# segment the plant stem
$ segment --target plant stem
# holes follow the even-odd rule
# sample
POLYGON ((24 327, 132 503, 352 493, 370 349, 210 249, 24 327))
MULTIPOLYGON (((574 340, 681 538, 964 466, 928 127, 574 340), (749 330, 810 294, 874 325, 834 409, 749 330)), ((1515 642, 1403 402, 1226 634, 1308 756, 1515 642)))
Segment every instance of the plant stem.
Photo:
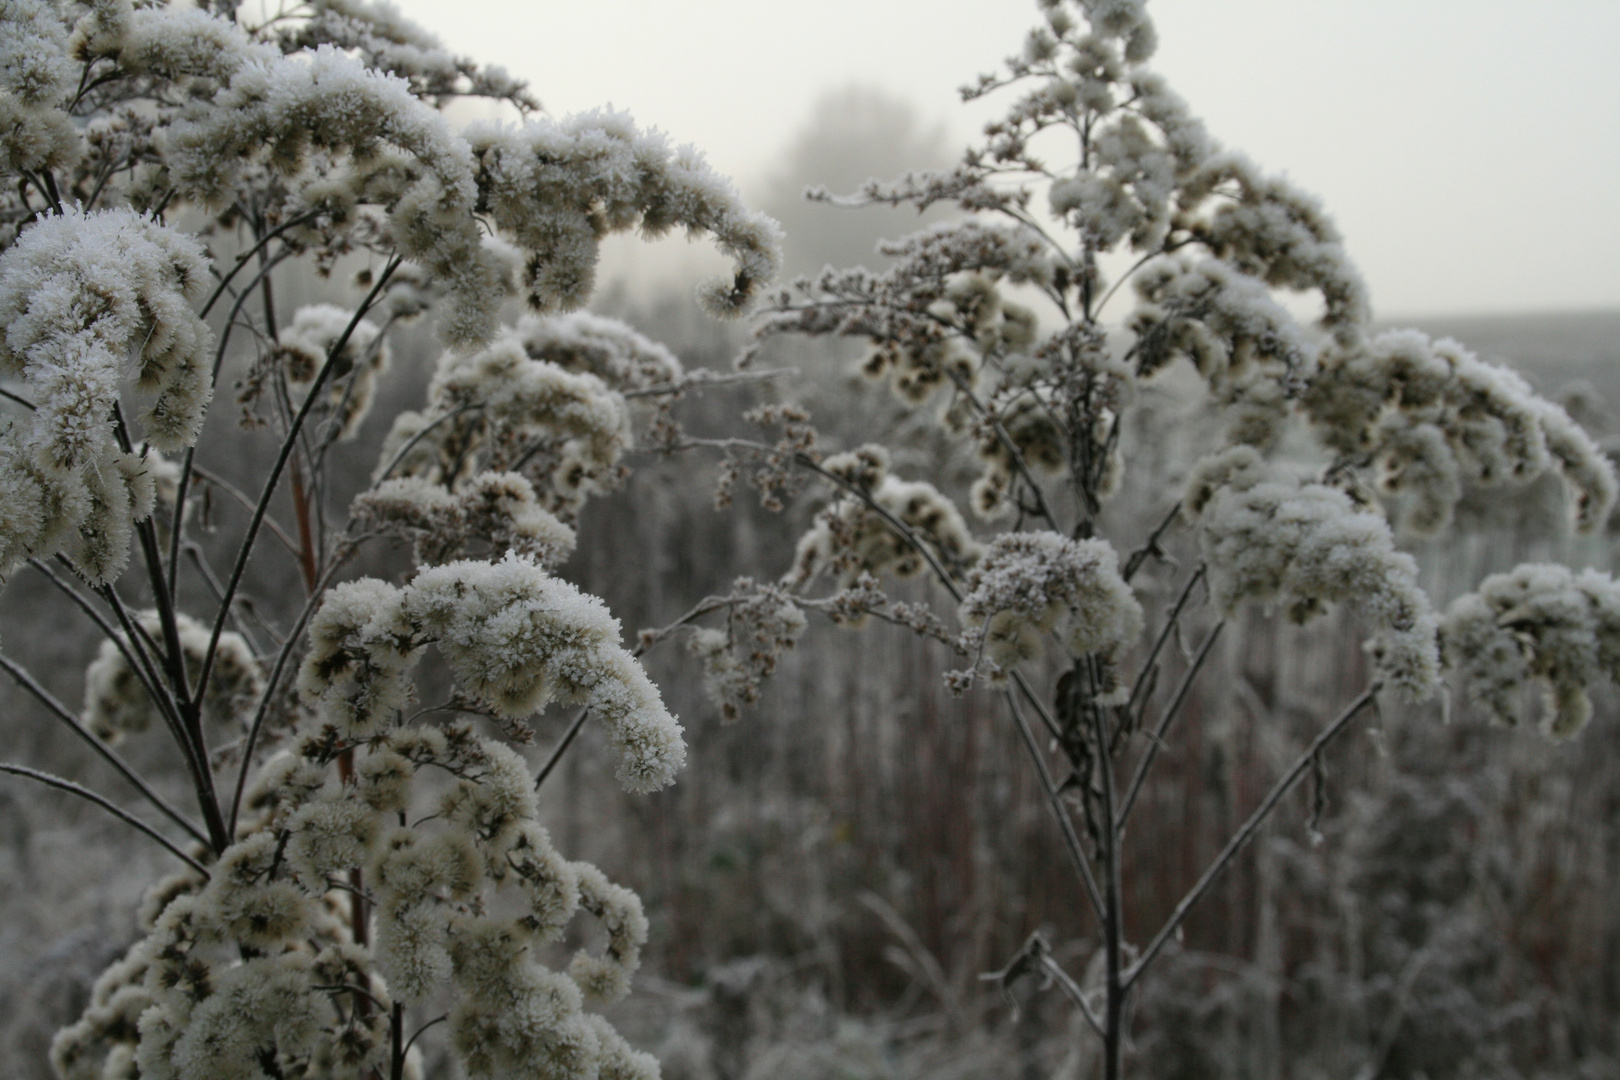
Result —
POLYGON ((0 771, 34 780, 45 785, 74 794, 102 808, 151 838, 202 875, 205 879, 209 877, 208 871, 198 862, 148 824, 135 817, 102 796, 71 781, 37 770, 9 763, 0 763, 0 771))
POLYGON ((1321 732, 1272 788, 1259 805, 1179 903, 1154 938, 1124 976, 1125 986, 1129 988, 1164 947, 1191 910, 1274 810, 1279 802, 1308 771, 1314 758, 1348 725, 1351 719, 1375 700, 1380 684, 1373 683, 1321 732))

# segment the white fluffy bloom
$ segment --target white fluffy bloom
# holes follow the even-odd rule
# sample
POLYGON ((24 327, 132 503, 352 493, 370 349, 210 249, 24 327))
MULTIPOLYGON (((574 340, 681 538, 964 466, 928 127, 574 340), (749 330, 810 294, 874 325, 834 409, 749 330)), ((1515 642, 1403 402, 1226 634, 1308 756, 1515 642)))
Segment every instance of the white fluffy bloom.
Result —
POLYGON ((1119 573, 1117 552, 1101 539, 1071 540, 1053 532, 1004 533, 991 544, 967 580, 968 591, 958 610, 964 627, 976 632, 989 659, 1004 669, 1040 653, 1040 635, 1051 631, 1071 655, 1097 654, 1110 663, 1142 633, 1143 611, 1132 590, 1119 573))
POLYGON ((641 949, 647 939, 648 925, 639 897, 624 887, 611 883, 601 871, 590 864, 575 863, 580 906, 596 917, 606 935, 605 950, 599 955, 583 949, 576 953, 569 967, 570 974, 587 996, 605 1003, 614 1003, 629 993, 631 978, 639 966, 641 949))
MULTIPOLYGON (((85 673, 84 722, 89 729, 107 741, 147 730, 161 714, 117 642, 106 640, 85 673)), ((263 688, 263 669, 245 640, 237 632, 225 631, 219 637, 204 708, 211 719, 223 723, 237 718, 243 710, 255 703, 263 688)), ((199 672, 208 648, 212 630, 183 613, 176 613, 177 633, 188 672, 199 672)), ((160 648, 154 660, 161 666, 163 637, 160 620, 155 610, 139 614, 139 625, 160 648)))
POLYGON ((178 1080, 260 1080, 267 1075, 260 1067, 260 1054, 269 1050, 292 1060, 307 1056, 319 1028, 316 1010, 318 997, 310 992, 309 957, 291 951, 276 957, 253 959, 222 973, 214 992, 191 1012, 183 1032, 173 1046, 173 1064, 178 1080))
POLYGON ((433 640, 464 688, 482 699, 501 715, 522 716, 554 701, 588 703, 606 727, 619 757, 618 778, 628 791, 643 792, 667 786, 685 760, 685 747, 679 724, 671 717, 642 668, 619 643, 620 627, 598 600, 547 574, 532 560, 510 555, 498 563, 463 561, 423 571, 408 587, 404 603, 407 616, 433 640))
POLYGON ((523 86, 498 68, 481 68, 448 52, 437 37, 404 17, 394 5, 386 2, 370 3, 365 0, 314 0, 308 19, 283 35, 283 47, 310 49, 326 44, 357 53, 368 66, 406 80, 415 95, 440 103, 450 98, 467 95, 506 98, 527 112, 539 107, 523 86))
POLYGON ((1456 671, 1465 689, 1497 719, 1510 724, 1518 721, 1520 691, 1533 682, 1545 692, 1544 726, 1554 737, 1567 738, 1579 732, 1592 713, 1589 689, 1604 674, 1612 680, 1620 678, 1620 587, 1609 575, 1593 570, 1575 572, 1561 565, 1525 564, 1508 573, 1488 576, 1477 591, 1461 597, 1450 606, 1441 627, 1446 664, 1456 671))
POLYGON ((510 554, 498 563, 465 560, 425 570, 403 591, 370 578, 333 588, 310 625, 312 647, 300 671, 300 685, 346 738, 365 739, 377 734, 407 694, 406 676, 423 644, 434 643, 463 688, 501 716, 522 717, 554 701, 589 704, 606 727, 620 758, 618 777, 628 791, 644 792, 667 786, 686 759, 680 725, 671 717, 643 669, 618 642, 621 629, 599 600, 550 575, 533 559, 510 554))
POLYGON ((379 468, 386 468, 403 450, 406 454, 395 466, 396 474, 422 476, 454 489, 480 465, 495 472, 520 471, 529 478, 541 507, 567 521, 591 494, 615 489, 623 477, 619 461, 631 442, 629 414, 624 398, 593 373, 569 371, 550 361, 531 358, 518 334, 507 333, 485 349, 468 355, 445 354, 428 390, 429 404, 426 413, 402 412, 384 445, 379 468))
POLYGON ((1617 485, 1612 465, 1597 444, 1556 405, 1538 396, 1516 372, 1483 361, 1453 340, 1432 341, 1416 330, 1387 331, 1367 343, 1325 350, 1303 402, 1324 443, 1341 454, 1368 458, 1377 471, 1380 490, 1392 498, 1402 523, 1418 533, 1433 534, 1448 524, 1465 486, 1490 488, 1527 483, 1556 468, 1568 488, 1577 530, 1587 533, 1602 524, 1615 500, 1617 485))
POLYGON ((1439 676, 1436 616, 1417 582, 1415 561, 1395 548, 1387 522, 1379 514, 1357 509, 1344 492, 1321 484, 1301 483, 1273 472, 1252 448, 1240 445, 1201 463, 1191 480, 1184 506, 1195 517, 1215 599, 1228 610, 1245 601, 1284 602, 1294 620, 1303 621, 1322 611, 1327 604, 1354 601, 1377 629, 1368 646, 1382 679, 1408 699, 1421 700, 1435 692, 1439 676))
MULTIPOLYGON (((863 574, 891 573, 902 578, 918 573, 925 565, 924 557, 872 507, 856 496, 844 494, 818 514, 815 525, 799 540, 789 581, 802 585, 828 569, 836 573, 842 586, 850 585, 863 574)), ((871 501, 910 528, 915 535, 949 563, 970 565, 982 553, 982 546, 972 536, 957 506, 927 481, 905 481, 888 472, 888 454, 881 446, 869 445, 848 453, 831 456, 823 464, 823 469, 864 489, 871 501)))
POLYGON ((386 481, 355 499, 356 516, 414 540, 417 563, 435 565, 469 554, 482 543, 496 556, 510 551, 531 557, 548 568, 562 563, 575 547, 575 532, 539 504, 532 483, 519 473, 484 472, 472 478, 455 494, 422 476, 408 476, 386 481))
POLYGON ((337 877, 352 867, 365 865, 377 841, 380 825, 379 817, 372 808, 345 790, 325 792, 293 813, 287 822, 288 838, 285 854, 288 864, 301 885, 313 893, 325 892, 325 882, 337 877))
POLYGON ((75 68, 68 54, 67 33, 57 5, 46 0, 0 0, 0 176, 70 166, 79 155, 80 137, 62 106, 75 78, 75 68))
POLYGON ((141 435, 157 450, 179 450, 195 441, 211 392, 208 329, 189 307, 205 284, 207 264, 199 245, 189 237, 126 210, 85 214, 73 211, 38 219, 0 259, 0 375, 20 380, 22 392, 37 408, 25 417, 6 421, 0 432, 0 460, 8 504, 0 514, 0 573, 21 559, 66 550, 94 580, 110 580, 125 565, 130 525, 151 509, 151 479, 138 457, 120 452, 111 419, 131 356, 141 435))
POLYGON ((1252 162, 1238 153, 1224 152, 1210 156, 1185 182, 1181 202, 1188 209, 1218 187, 1224 191, 1235 188, 1235 197, 1214 200, 1215 211, 1192 225, 1192 232, 1214 255, 1242 272, 1277 288, 1319 291, 1324 307, 1322 323, 1343 346, 1357 342, 1370 318, 1370 304, 1364 282, 1346 254, 1338 231, 1316 198, 1281 178, 1265 176, 1252 162))
POLYGON ((683 374, 682 364, 668 348, 642 335, 623 322, 586 312, 574 312, 555 316, 526 315, 515 325, 515 334, 530 359, 552 363, 568 371, 592 374, 616 391, 636 390, 676 383, 683 374))
POLYGON ((300 668, 299 687, 305 694, 319 701, 323 716, 347 738, 361 740, 377 734, 409 697, 406 675, 422 647, 414 626, 404 617, 399 589, 377 579, 362 579, 330 589, 309 625, 311 647, 300 668))
POLYGON ((1259 281, 1220 260, 1159 259, 1143 269, 1134 283, 1141 302, 1131 318, 1139 369, 1148 375, 1180 356, 1188 357, 1209 384, 1216 401, 1228 414, 1228 441, 1265 447, 1275 441, 1288 417, 1287 382, 1305 367, 1312 354, 1297 324, 1259 281))
POLYGON ((686 146, 672 152, 661 132, 639 132, 626 114, 598 110, 557 121, 541 120, 514 127, 476 124, 467 131, 494 222, 530 255, 524 274, 529 301, 538 311, 573 309, 585 302, 594 281, 600 239, 606 234, 638 227, 643 235, 653 239, 680 225, 692 234, 708 233, 735 265, 731 279, 707 283, 699 292, 705 307, 716 315, 738 315, 780 268, 780 230, 770 218, 746 210, 733 187, 710 169, 700 154, 686 146))

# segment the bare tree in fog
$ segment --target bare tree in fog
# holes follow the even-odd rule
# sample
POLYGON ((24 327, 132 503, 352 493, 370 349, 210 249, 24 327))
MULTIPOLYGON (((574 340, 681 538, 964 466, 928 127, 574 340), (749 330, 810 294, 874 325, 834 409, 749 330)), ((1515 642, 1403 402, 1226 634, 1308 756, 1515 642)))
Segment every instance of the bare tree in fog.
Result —
MULTIPOLYGON (((826 204, 805 199, 806 188, 849 191, 872 178, 892 176, 907 168, 937 168, 947 166, 955 156, 942 123, 928 124, 912 104, 876 87, 853 85, 826 93, 816 103, 811 114, 791 137, 774 171, 766 180, 761 208, 784 226, 784 266, 786 274, 816 273, 825 266, 884 265, 888 259, 877 252, 877 243, 895 223, 869 215, 849 214, 826 204)), ((925 220, 939 219, 942 210, 934 210, 925 220)))

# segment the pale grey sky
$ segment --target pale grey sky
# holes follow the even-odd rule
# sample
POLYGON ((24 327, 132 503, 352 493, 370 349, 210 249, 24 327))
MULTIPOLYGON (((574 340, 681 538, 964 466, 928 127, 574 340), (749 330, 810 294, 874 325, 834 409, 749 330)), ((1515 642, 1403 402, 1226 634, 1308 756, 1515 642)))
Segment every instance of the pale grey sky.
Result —
MULTIPOLYGON (((1339 223, 1382 316, 1620 306, 1620 1, 1586 0, 1153 0, 1161 45, 1154 62, 1220 139, 1320 195, 1339 223)), ((1037 15, 1032 0, 576 0, 396 0, 407 14, 439 33, 454 50, 525 76, 555 116, 610 103, 704 151, 748 193, 825 89, 858 81, 907 97, 928 117, 945 119, 964 144, 999 103, 963 109, 954 89, 1016 49, 1037 15)))

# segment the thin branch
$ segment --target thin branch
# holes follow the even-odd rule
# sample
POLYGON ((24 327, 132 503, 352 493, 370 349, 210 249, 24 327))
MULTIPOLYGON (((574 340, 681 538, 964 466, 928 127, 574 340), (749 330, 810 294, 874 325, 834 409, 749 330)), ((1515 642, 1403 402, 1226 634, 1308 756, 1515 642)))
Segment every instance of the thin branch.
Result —
POLYGON ((1207 568, 1202 562, 1184 586, 1143 664, 1126 704, 1127 709, 1138 701, 1157 658, 1176 627, 1180 616, 1194 589, 1207 572, 1207 568))
MULTIPOLYGON (((216 474, 199 466, 194 466, 193 471, 198 479, 218 489, 240 505, 251 512, 255 506, 254 501, 242 490, 216 474)), ((298 553, 297 544, 278 521, 272 515, 266 514, 264 524, 279 541, 296 557, 298 553)))
POLYGON ((1158 542, 1173 523, 1181 511, 1181 503, 1178 501, 1155 528, 1141 547, 1129 556, 1122 571, 1122 578, 1128 583, 1146 559, 1152 555, 1164 555, 1158 542))
MULTIPOLYGON (((188 541, 185 545, 184 551, 213 596, 216 604, 223 599, 223 588, 212 568, 207 562, 201 546, 193 541, 188 541)), ((231 617, 232 626, 249 643, 256 659, 261 659, 263 651, 254 639, 245 622, 233 607, 231 617)))
POLYGON ((1011 692, 1005 692, 1005 697, 1027 751, 1036 767, 1043 791, 1051 808, 1058 819, 1072 861, 1076 867, 1092 909, 1100 925, 1104 920, 1104 907, 1101 894, 1088 859, 1042 753, 1030 727, 1011 692))
POLYGON ((148 664, 142 662, 145 658, 138 659, 125 635, 115 628, 92 604, 67 582, 58 576, 38 557, 29 557, 29 564, 48 579, 88 617, 94 622, 103 635, 119 649, 132 671, 167 720, 177 719, 165 710, 172 710, 172 703, 160 689, 160 683, 154 683, 151 676, 155 673, 148 664))
POLYGON ((1007 431, 999 416, 974 392, 962 373, 948 366, 947 372, 960 393, 988 420, 998 441, 1010 457, 1016 469, 1035 498, 1037 512, 1053 530, 1062 531, 1054 513, 1048 505, 1044 491, 1035 479, 1022 453, 1007 431))
POLYGON ((430 1028, 449 1019, 448 1014, 444 1014, 430 1021, 417 1030, 405 1044, 401 1053, 402 1060, 414 1044, 417 1038, 430 1028))
POLYGON ((26 690, 60 721, 66 725, 133 786, 156 809, 199 841, 207 842, 207 836, 161 796, 119 755, 87 728, 21 666, 4 654, 0 654, 0 665, 22 688, 26 690))
POLYGON ((370 490, 375 490, 380 484, 387 480, 392 473, 403 461, 410 451, 429 433, 441 424, 470 411, 480 410, 486 407, 481 403, 472 403, 457 408, 436 418, 412 435, 393 456, 386 467, 380 472, 370 486, 370 490))
POLYGON ((1090 657, 1083 662, 1092 690, 1085 707, 1091 718, 1097 751, 1096 758, 1102 789, 1100 793, 1101 821, 1095 823, 1100 829, 1104 879, 1107 889, 1104 928, 1106 999, 1104 1023, 1106 1054, 1116 1054, 1121 1032, 1125 985, 1121 977, 1124 928, 1121 851, 1116 815, 1118 807, 1113 757, 1109 750, 1109 741, 1103 710, 1095 705, 1096 670, 1090 657))
POLYGON ((1188 697, 1192 685, 1225 625, 1225 620, 1221 620, 1212 628, 1181 682, 1175 695, 1163 713, 1137 766, 1118 816, 1118 826, 1121 837, 1128 818, 1158 753, 1163 748, 1168 730, 1188 697))
POLYGON ((224 601, 214 621, 195 691, 198 696, 205 693, 231 603, 244 575, 259 530, 285 468, 297 445, 298 436, 307 417, 315 405, 340 353, 363 317, 402 261, 399 256, 393 256, 363 303, 357 308, 345 329, 328 350, 326 359, 311 385, 307 395, 284 438, 277 458, 266 480, 226 585, 224 601))
POLYGON ((1106 1039, 1101 1019, 1096 1015, 1083 990, 1052 956, 1043 949, 1038 958, 1043 971, 1056 982, 1080 1009, 1084 1018, 1097 1036, 1106 1039))
POLYGON ((15 764, 0 762, 0 772, 25 777, 54 788, 74 794, 102 808, 151 838, 206 878, 210 875, 203 866, 155 829, 98 794, 80 785, 48 773, 15 764))
MULTIPOLYGON (((228 272, 222 276, 218 284, 201 309, 198 316, 205 318, 238 272, 270 242, 289 230, 307 223, 319 216, 320 211, 314 210, 289 220, 267 233, 255 243, 253 247, 242 253, 228 272)), ((251 284, 244 292, 251 292, 253 287, 251 284)))
MULTIPOLYGON (((165 682, 154 658, 160 651, 139 621, 133 618, 112 585, 104 585, 96 588, 96 592, 110 608, 123 631, 124 637, 145 675, 147 684, 157 691, 154 696, 171 734, 185 753, 189 765, 195 770, 197 759, 182 726, 178 702, 174 699, 171 687, 165 682)), ((64 558, 58 556, 66 565, 71 566, 64 558)))
POLYGON ((580 731, 590 711, 589 705, 582 708, 573 720, 561 740, 539 772, 535 781, 535 790, 541 786, 559 762, 580 731))
MULTIPOLYGON (((259 270, 245 288, 235 297, 216 346, 211 368, 210 386, 216 388, 232 331, 238 324, 238 316, 259 283, 282 261, 292 254, 291 248, 284 246, 268 260, 261 259, 259 270)), ((175 519, 171 539, 167 592, 172 603, 176 595, 179 558, 184 532, 184 507, 187 499, 192 475, 195 468, 196 445, 187 446, 183 457, 175 497, 175 519)), ((254 254, 263 252, 262 245, 257 245, 240 258, 237 265, 220 284, 203 309, 205 315, 230 280, 254 254)))
POLYGON ((242 755, 228 816, 230 831, 234 835, 256 743, 288 663, 299 642, 303 628, 318 606, 327 585, 347 559, 360 546, 361 540, 355 538, 345 549, 340 549, 306 600, 297 619, 289 629, 267 678, 246 737, 243 744, 242 755))
POLYGON ((1163 948, 1194 906, 1246 845, 1282 799, 1310 768, 1312 760, 1339 734, 1359 712, 1374 702, 1380 686, 1375 681, 1319 734, 1288 770, 1275 784, 1255 810, 1178 904, 1168 919, 1124 977, 1124 986, 1130 987, 1163 948))
POLYGON ((1194 242, 1195 238, 1190 237, 1173 243, 1167 243, 1160 248, 1146 253, 1121 274, 1097 303, 1093 314, 1093 318, 1100 318, 1101 313, 1111 298, 1136 272, 1153 259, 1173 252, 1194 242))
POLYGON ((37 411, 37 405, 31 401, 24 397, 4 388, 0 388, 0 397, 10 400, 32 411, 37 411))
POLYGON ((767 381, 772 379, 800 374, 798 368, 777 368, 765 371, 718 372, 705 368, 696 368, 672 382, 639 388, 619 390, 618 394, 627 399, 678 394, 689 390, 703 387, 767 381))

